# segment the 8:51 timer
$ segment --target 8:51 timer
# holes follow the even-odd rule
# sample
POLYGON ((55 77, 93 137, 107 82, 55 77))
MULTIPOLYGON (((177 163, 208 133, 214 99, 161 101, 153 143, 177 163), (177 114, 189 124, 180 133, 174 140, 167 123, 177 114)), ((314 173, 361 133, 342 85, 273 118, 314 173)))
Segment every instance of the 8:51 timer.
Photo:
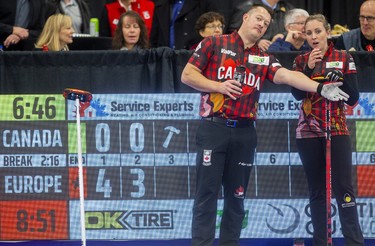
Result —
POLYGON ((28 200, 23 202, 15 201, 6 201, 0 202, 0 222, 2 226, 0 233, 0 239, 5 240, 16 240, 39 239, 68 239, 67 202, 65 201, 47 201, 28 200))

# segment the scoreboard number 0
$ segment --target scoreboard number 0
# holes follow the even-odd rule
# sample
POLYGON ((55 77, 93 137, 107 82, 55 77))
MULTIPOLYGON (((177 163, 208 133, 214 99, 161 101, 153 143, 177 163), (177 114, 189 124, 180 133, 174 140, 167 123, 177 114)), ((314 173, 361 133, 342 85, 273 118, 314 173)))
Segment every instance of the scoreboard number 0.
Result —
MULTIPOLYGON (((144 137, 145 139, 144 126, 140 123, 132 123, 129 130, 129 135, 130 147, 133 152, 140 152, 144 150, 144 137)), ((95 134, 96 139, 95 143, 96 149, 100 152, 108 152, 110 149, 110 128, 108 124, 104 123, 100 123, 96 125, 95 134)))
POLYGON ((144 147, 144 128, 142 124, 140 123, 132 123, 129 130, 130 146, 131 150, 135 152, 139 152, 143 151, 144 147))
POLYGON ((95 133, 96 139, 95 143, 96 145, 96 149, 100 152, 108 152, 110 148, 110 129, 108 125, 109 124, 101 123, 96 126, 95 133))

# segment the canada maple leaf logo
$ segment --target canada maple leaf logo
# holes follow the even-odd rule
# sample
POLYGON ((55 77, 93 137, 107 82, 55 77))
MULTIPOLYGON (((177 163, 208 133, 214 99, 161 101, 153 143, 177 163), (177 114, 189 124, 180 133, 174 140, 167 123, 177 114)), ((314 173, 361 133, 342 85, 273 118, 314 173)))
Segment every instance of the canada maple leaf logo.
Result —
POLYGON ((236 196, 243 196, 244 194, 244 189, 241 185, 240 187, 236 189, 236 196))

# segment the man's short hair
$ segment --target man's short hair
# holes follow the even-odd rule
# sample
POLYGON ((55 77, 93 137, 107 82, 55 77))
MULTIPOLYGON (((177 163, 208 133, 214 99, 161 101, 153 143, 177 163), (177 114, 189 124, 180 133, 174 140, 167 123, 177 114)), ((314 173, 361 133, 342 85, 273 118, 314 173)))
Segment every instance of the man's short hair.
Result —
POLYGON ((257 8, 260 8, 261 7, 267 10, 267 11, 270 15, 272 20, 274 12, 273 11, 271 8, 265 5, 261 4, 254 4, 248 9, 247 13, 249 13, 253 10, 257 8))

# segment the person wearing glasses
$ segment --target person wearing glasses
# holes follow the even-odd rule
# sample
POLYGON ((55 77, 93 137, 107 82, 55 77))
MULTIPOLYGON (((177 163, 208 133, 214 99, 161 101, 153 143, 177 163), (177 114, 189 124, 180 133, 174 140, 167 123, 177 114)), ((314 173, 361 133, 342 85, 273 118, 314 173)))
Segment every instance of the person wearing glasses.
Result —
POLYGON ((285 24, 286 35, 282 38, 278 38, 275 42, 273 42, 270 46, 268 50, 270 52, 285 51, 309 51, 310 47, 306 41, 306 37, 304 29, 304 25, 307 18, 309 14, 306 10, 298 8, 294 9, 290 10, 286 13, 284 20, 285 24))
MULTIPOLYGON (((203 38, 210 36, 223 34, 223 31, 225 27, 224 22, 225 24, 224 16, 219 13, 211 11, 201 15, 196 22, 195 27, 195 29, 199 35, 203 38)), ((191 49, 194 49, 199 45, 197 44, 193 46, 192 45, 191 49)))
POLYGON ((360 28, 357 28, 343 34, 336 40, 335 44, 335 48, 338 49, 352 51, 375 51, 375 0, 367 0, 361 5, 359 18, 360 24, 360 28))

